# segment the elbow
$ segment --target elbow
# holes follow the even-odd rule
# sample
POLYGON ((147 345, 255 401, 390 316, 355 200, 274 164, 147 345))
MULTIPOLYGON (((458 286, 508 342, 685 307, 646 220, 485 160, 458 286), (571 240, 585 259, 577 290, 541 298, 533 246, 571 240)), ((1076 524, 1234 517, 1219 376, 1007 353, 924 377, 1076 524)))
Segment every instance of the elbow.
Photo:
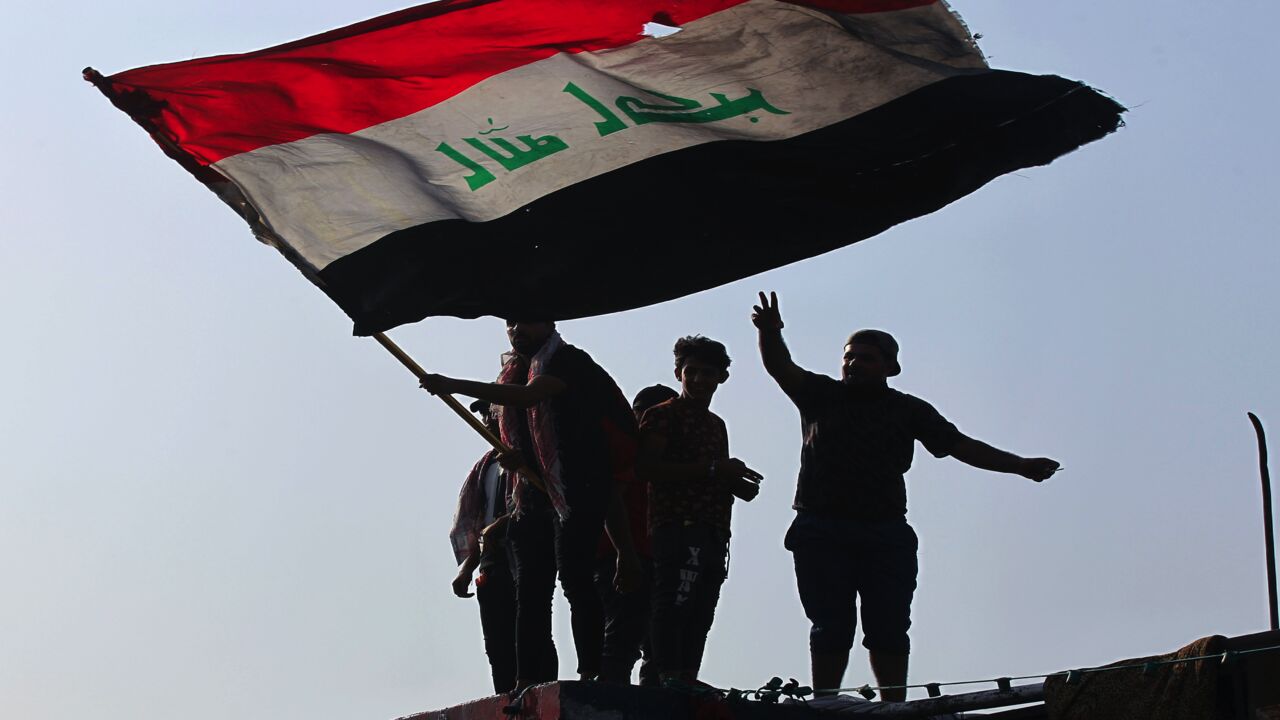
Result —
POLYGON ((976 465, 980 461, 974 451, 974 441, 967 437, 962 437, 957 440, 948 453, 953 458, 968 465, 976 465))
POLYGON ((545 399, 539 394, 532 392, 526 390, 511 398, 509 402, 504 405, 522 410, 526 410, 533 407, 545 399))

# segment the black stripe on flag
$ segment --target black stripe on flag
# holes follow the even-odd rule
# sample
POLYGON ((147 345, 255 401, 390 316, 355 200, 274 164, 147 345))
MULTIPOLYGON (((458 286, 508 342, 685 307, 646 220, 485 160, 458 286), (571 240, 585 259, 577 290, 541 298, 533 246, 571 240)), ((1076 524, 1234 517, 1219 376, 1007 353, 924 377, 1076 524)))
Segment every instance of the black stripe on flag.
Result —
POLYGON ((1003 174, 1048 162, 1119 128, 1123 106, 1083 84, 1054 76, 1035 76, 1005 71, 983 71, 940 81, 843 122, 782 141, 717 141, 650 158, 553 193, 501 218, 482 223, 448 220, 397 231, 321 270, 322 287, 355 321, 355 334, 365 335, 436 315, 559 320, 615 312, 676 298, 813 256, 871 237, 898 223, 933 212, 1003 174))

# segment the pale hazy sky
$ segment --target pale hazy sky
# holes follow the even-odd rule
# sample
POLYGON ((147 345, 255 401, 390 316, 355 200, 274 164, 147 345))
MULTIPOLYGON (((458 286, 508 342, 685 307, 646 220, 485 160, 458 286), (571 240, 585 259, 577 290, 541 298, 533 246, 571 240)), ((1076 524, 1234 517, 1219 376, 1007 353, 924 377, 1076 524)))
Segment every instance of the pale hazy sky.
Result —
MULTIPOLYGON (((371 340, 351 337, 348 318, 78 76, 86 64, 108 73, 140 65, 266 47, 401 7, 393 3, 99 3, 34 3, 0 29, 6 83, 0 203, 0 324, 7 336, 0 376, 0 715, 30 719, 392 718, 485 695, 489 682, 474 602, 453 598, 446 531, 459 483, 484 445, 371 340)), ((566 339, 590 351, 628 391, 671 378, 669 347, 677 336, 698 331, 727 342, 735 365, 713 408, 727 420, 734 451, 767 476, 759 499, 736 508, 731 572, 706 654, 707 681, 752 688, 774 675, 807 677, 806 632, 783 540, 801 442, 796 412, 761 369, 748 316, 757 289, 779 291, 792 353, 807 368, 836 374, 842 339, 857 326, 890 328, 902 343, 900 388, 927 398, 968 433, 1019 453, 1058 457, 1067 469, 1044 485, 980 472, 920 451, 908 479, 911 519, 921 537, 922 574, 914 610, 913 682, 1047 672, 1173 649, 1201 635, 1265 630, 1267 617, 1257 462, 1246 410, 1256 410, 1280 438, 1276 277, 1280 266, 1274 37, 1280 6, 1271 0, 1148 3, 955 0, 995 67, 1060 74, 1095 84, 1131 108, 1125 129, 1047 167, 1007 176, 952 206, 850 248, 661 306, 561 325, 566 339)), ((431 370, 491 378, 505 344, 500 321, 434 319, 391 333, 431 370)), ((845 684, 872 681, 859 648, 845 684)), ((570 646, 562 603, 556 618, 566 677, 570 646)))

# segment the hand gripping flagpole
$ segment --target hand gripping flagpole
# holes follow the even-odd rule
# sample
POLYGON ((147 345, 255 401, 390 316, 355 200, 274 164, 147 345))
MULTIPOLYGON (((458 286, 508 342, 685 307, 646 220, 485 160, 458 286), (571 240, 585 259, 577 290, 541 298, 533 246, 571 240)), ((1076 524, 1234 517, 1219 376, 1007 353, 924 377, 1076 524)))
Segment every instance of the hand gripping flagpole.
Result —
MULTIPOLYGON (((511 449, 454 397, 447 393, 440 393, 435 395, 478 433, 496 450, 501 453, 509 453, 511 449)), ((411 357, 406 353, 383 332, 376 332, 371 336, 421 381, 429 374, 411 357)), ((540 477, 528 467, 522 467, 517 471, 538 488, 545 492, 546 488, 540 477)))

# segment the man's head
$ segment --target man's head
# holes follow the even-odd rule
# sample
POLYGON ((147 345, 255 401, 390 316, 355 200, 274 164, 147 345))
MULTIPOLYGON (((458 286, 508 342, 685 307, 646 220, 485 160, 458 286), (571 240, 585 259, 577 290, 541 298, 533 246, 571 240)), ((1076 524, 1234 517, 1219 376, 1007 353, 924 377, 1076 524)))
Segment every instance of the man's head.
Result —
POLYGON ((658 404, 679 396, 678 392, 670 387, 662 384, 655 384, 639 391, 635 396, 632 402, 632 408, 638 421, 645 411, 658 404))
POLYGON ((856 386, 867 386, 884 384, 887 378, 898 375, 901 371, 897 358, 899 348, 895 339, 885 331, 870 329, 863 329, 852 334, 845 345, 841 368, 844 382, 856 386))
POLYGON ((688 398, 709 402, 719 385, 728 380, 728 368, 731 361, 723 344, 702 336, 687 336, 678 340, 674 346, 675 376, 681 382, 682 396, 688 398))
POLYGON ((555 323, 550 321, 506 320, 507 334, 513 350, 521 355, 532 356, 538 351, 555 330, 555 323))

